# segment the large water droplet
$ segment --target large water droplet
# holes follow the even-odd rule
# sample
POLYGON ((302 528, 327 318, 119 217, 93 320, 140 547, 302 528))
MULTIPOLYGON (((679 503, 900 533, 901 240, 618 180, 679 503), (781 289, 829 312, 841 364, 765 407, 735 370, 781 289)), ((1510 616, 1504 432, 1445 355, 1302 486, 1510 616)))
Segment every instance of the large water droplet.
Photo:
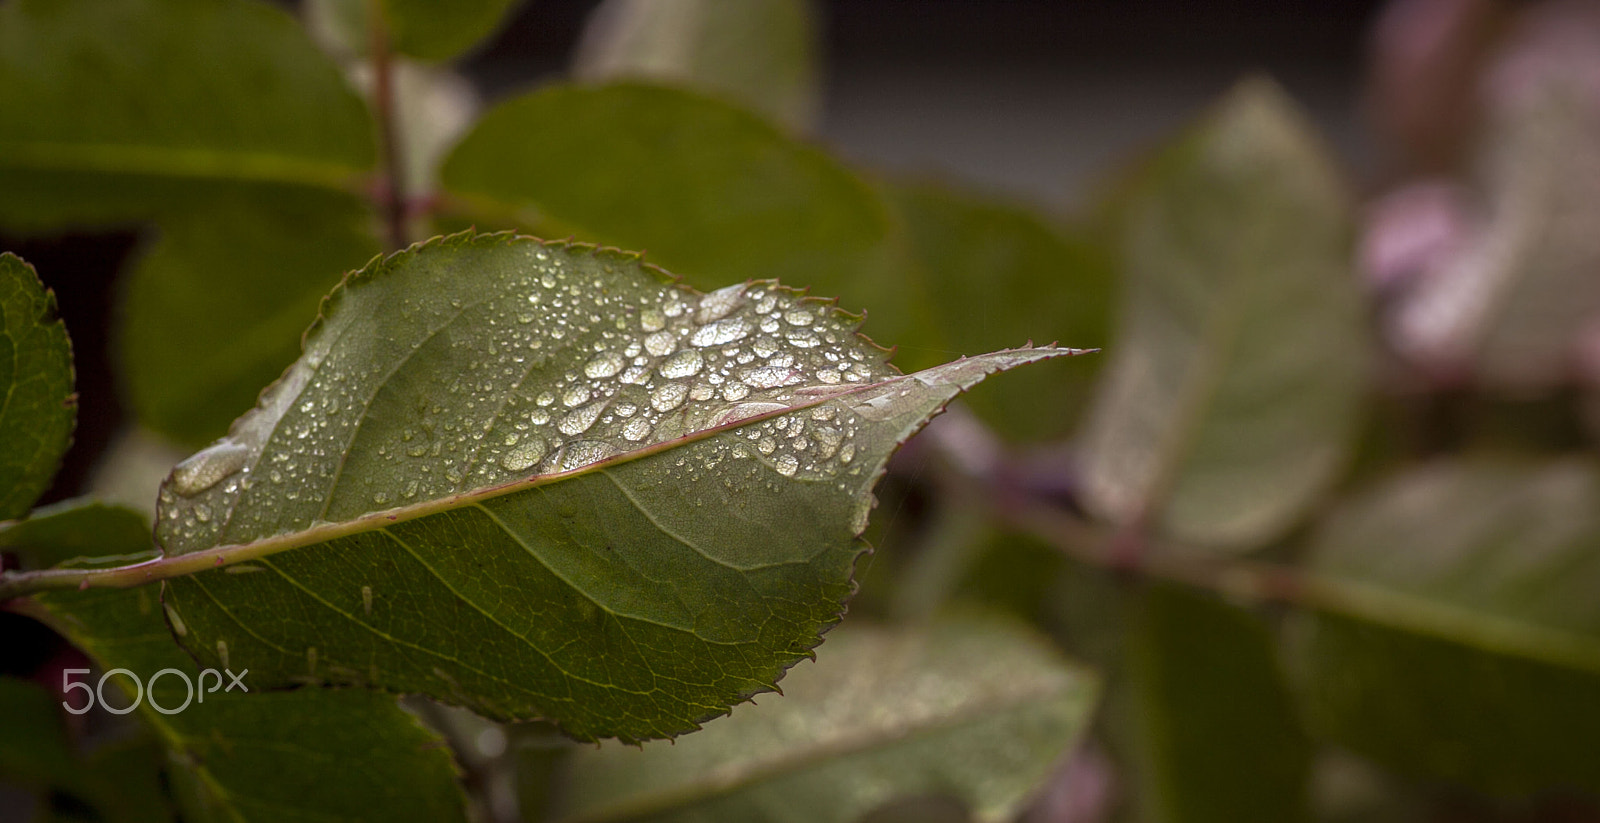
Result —
POLYGON ((589 361, 584 368, 585 375, 591 378, 604 378, 613 376, 621 370, 624 364, 622 356, 616 352, 607 352, 597 356, 589 361))
POLYGON ((566 390, 563 396, 563 404, 570 408, 578 406, 588 401, 592 395, 591 390, 586 385, 574 385, 566 390))
POLYGON ((557 423, 557 429, 568 436, 576 436, 588 430, 594 423, 609 401, 601 400, 570 412, 557 423))
POLYGON ((658 372, 664 377, 671 379, 680 379, 692 376, 700 371, 704 362, 701 353, 693 349, 687 349, 678 352, 665 360, 658 368, 658 372))
POLYGON ((762 389, 794 384, 802 381, 803 377, 796 371, 790 367, 769 365, 746 370, 740 374, 740 379, 751 388, 762 389))
POLYGON ((528 469, 537 463, 546 453, 547 447, 543 437, 530 437, 517 447, 503 454, 499 462, 507 471, 518 472, 528 469))
POLYGON ((564 446, 559 455, 558 471, 570 471, 618 455, 622 451, 609 443, 601 441, 577 441, 564 446))
POLYGON ((746 288, 745 284, 736 284, 708 293, 701 298, 695 317, 695 322, 702 325, 722 319, 734 311, 743 301, 743 294, 746 288))
POLYGON ((749 320, 743 317, 733 317, 715 321, 696 329, 690 339, 691 344, 700 347, 721 345, 741 339, 749 335, 753 329, 749 320))
POLYGON ((244 445, 227 440, 222 440, 182 461, 173 470, 171 476, 171 488, 183 497, 191 497, 212 487, 226 477, 243 468, 250 454, 250 449, 244 445))
POLYGON ((676 408, 684 402, 688 394, 688 388, 681 383, 665 383, 654 391, 651 395, 651 406, 662 413, 676 408))
POLYGON ((644 342, 645 348, 652 356, 663 357, 673 352, 676 347, 676 340, 671 331, 659 331, 646 337, 644 342))
POLYGON ((796 472, 798 468, 798 459, 792 454, 785 453, 775 459, 775 467, 778 472, 785 476, 793 476, 796 472))
POLYGON ((640 324, 643 331, 648 332, 654 332, 659 331, 664 328, 666 321, 664 314, 660 309, 653 307, 649 307, 642 310, 640 314, 640 324))
POLYGON ((641 441, 648 437, 652 429, 649 419, 645 417, 637 417, 629 420, 623 425, 621 432, 627 440, 635 442, 641 441))

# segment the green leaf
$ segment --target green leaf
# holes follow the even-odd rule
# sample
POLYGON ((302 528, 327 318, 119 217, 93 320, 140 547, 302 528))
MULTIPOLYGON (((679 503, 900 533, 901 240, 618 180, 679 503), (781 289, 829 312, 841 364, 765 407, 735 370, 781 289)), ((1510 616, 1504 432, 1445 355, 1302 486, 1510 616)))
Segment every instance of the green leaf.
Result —
POLYGON ((1090 672, 1065 663, 1050 645, 1020 623, 994 617, 944 619, 926 628, 894 630, 852 625, 835 633, 822 659, 791 672, 784 697, 763 699, 759 706, 742 707, 709 730, 668 745, 656 742, 638 750, 614 744, 577 752, 573 757, 568 810, 559 819, 573 821, 792 821, 800 808, 808 821, 847 823, 888 802, 928 794, 951 795, 965 802, 976 821, 1012 821, 1087 727, 1097 698, 1098 681, 1090 672))
POLYGON ((0 530, 0 551, 17 553, 27 569, 47 568, 74 558, 101 557, 129 550, 142 551, 150 549, 150 528, 147 516, 133 509, 86 499, 74 499, 32 511, 27 519, 0 530))
POLYGON ((275 379, 298 354, 297 337, 341 272, 357 268, 380 251, 370 229, 371 216, 358 199, 344 195, 320 193, 283 203, 227 200, 162 220, 161 239, 131 273, 119 336, 125 388, 142 424, 189 446, 203 444, 223 433, 240 408, 251 406, 261 387, 275 379))
POLYGON ((40 684, 8 676, 0 676, 0 715, 6 719, 0 726, 0 782, 21 786, 37 791, 68 788, 77 784, 77 765, 67 735, 60 703, 40 684))
POLYGON ((1133 602, 1127 656, 1137 785, 1145 819, 1162 823, 1201 823, 1207 821, 1282 823, 1307 818, 1311 752, 1276 654, 1274 637, 1260 620, 1236 607, 1171 586, 1158 584, 1142 592, 1133 602))
POLYGON ((1148 525, 1175 538, 1220 548, 1247 548, 1282 534, 1343 465, 1355 428, 1365 366, 1364 328, 1356 282, 1348 266, 1349 199, 1328 158, 1290 101, 1264 80, 1242 84, 1184 141, 1163 156, 1140 191, 1131 196, 1121 223, 1122 261, 1129 279, 1106 383, 1090 412, 1082 460, 1086 501, 1096 513, 1122 524, 1148 525))
POLYGON ((1429 465, 1371 489, 1338 512, 1315 541, 1310 565, 1325 611, 1303 619, 1298 646, 1308 704, 1318 729, 1338 742, 1405 772, 1444 777, 1495 790, 1524 791, 1558 785, 1591 790, 1600 785, 1600 647, 1600 541, 1600 473, 1588 462, 1566 461, 1538 465, 1483 460, 1429 465))
POLYGON ((676 90, 635 84, 620 84, 594 88, 553 85, 492 108, 445 162, 441 178, 447 191, 465 198, 483 224, 522 220, 549 236, 577 235, 578 239, 649 251, 652 260, 672 270, 692 273, 690 283, 702 289, 755 277, 802 283, 854 305, 882 307, 886 316, 874 320, 873 334, 888 340, 904 334, 908 305, 925 298, 905 287, 902 254, 893 241, 889 210, 873 189, 822 150, 795 141, 765 119, 728 104, 676 90))
POLYGON ((134 737, 101 744, 86 757, 80 773, 84 787, 81 796, 99 812, 104 823, 169 823, 176 820, 176 811, 166 785, 168 755, 163 745, 153 734, 141 734, 134 737))
POLYGON ((371 168, 375 141, 364 106, 345 84, 336 67, 316 50, 293 19, 270 4, 240 0, 17 0, 0 7, 0 191, 0 224, 29 229, 53 228, 72 223, 141 220, 179 204, 248 184, 262 196, 279 196, 302 186, 348 188, 371 168))
MULTIPOLYGON (((1111 263, 1106 252, 1086 239, 1058 229, 1026 210, 929 183, 891 186, 886 191, 907 229, 915 261, 936 317, 923 326, 938 335, 920 349, 902 341, 897 362, 910 369, 937 363, 939 350, 984 351, 1010 344, 1020 332, 1040 341, 1065 340, 1079 347, 1101 347, 1107 342, 1112 280, 1111 263)), ((966 402, 994 428, 1022 442, 1068 434, 1088 400, 1102 357, 1089 362, 1073 364, 1069 371, 1057 363, 1032 369, 975 395, 966 402)))
MULTIPOLYGON (((238 672, 249 691, 192 692, 178 675, 153 676, 165 669, 175 669, 196 683, 201 668, 172 641, 157 588, 145 587, 128 590, 100 589, 46 593, 36 598, 48 621, 105 671, 123 667, 141 679, 143 694, 135 714, 159 736, 168 750, 169 771, 189 820, 347 819, 352 820, 464 820, 463 797, 456 784, 454 767, 440 740, 397 706, 392 697, 361 690, 305 689, 262 693, 256 678, 232 661, 216 666, 238 672), (195 701, 169 715, 153 708, 176 709, 192 696, 195 701), (339 780, 327 780, 335 770, 339 780)), ((105 695, 119 708, 133 701, 128 677, 109 677, 105 695)), ((147 532, 137 538, 105 549, 131 554, 149 545, 147 532)), ((91 525, 102 515, 91 506, 81 509, 91 525)))
POLYGON ((304 7, 312 30, 336 46, 337 50, 363 56, 369 53, 371 42, 370 10, 376 7, 381 10, 389 48, 401 54, 428 61, 446 61, 462 55, 494 33, 507 19, 507 13, 519 0, 377 0, 308 0, 304 7))
POLYGON ((766 281, 735 285, 702 297, 626 253, 510 236, 464 234, 434 241, 375 263, 334 291, 306 339, 306 353, 223 440, 179 465, 162 489, 157 536, 167 556, 239 564, 171 581, 167 592, 189 650, 210 661, 219 642, 263 684, 331 680, 424 694, 500 719, 549 718, 573 736, 640 739, 678 735, 771 685, 839 619, 877 479, 889 454, 951 399, 990 372, 1073 351, 1030 349, 984 355, 901 378, 855 330, 856 318, 766 281))
POLYGON ((573 72, 580 79, 597 81, 631 77, 679 84, 724 96, 791 127, 804 130, 814 123, 819 110, 820 96, 814 22, 808 0, 608 0, 592 11, 576 54, 573 72))
POLYGON ((70 441, 75 419, 76 397, 73 391, 72 351, 64 324, 57 317, 55 295, 43 287, 33 268, 10 252, 0 253, 0 498, 0 521, 22 516, 48 486, 70 441))

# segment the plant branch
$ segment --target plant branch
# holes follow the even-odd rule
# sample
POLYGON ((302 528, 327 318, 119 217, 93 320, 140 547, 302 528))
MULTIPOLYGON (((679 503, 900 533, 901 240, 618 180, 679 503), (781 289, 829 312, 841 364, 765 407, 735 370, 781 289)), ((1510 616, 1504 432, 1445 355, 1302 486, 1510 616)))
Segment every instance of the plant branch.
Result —
POLYGON ((378 195, 388 245, 391 251, 405 248, 409 242, 408 219, 408 202, 404 169, 404 152, 400 140, 396 102, 393 61, 381 0, 368 0, 369 52, 373 73, 373 104, 379 128, 380 150, 384 172, 378 195))

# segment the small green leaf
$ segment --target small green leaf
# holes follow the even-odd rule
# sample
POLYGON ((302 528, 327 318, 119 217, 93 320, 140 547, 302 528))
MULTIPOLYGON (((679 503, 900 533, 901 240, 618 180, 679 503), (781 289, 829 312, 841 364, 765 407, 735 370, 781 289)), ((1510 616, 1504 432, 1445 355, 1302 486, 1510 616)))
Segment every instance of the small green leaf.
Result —
MULTIPOLYGON (((520 219, 549 237, 573 234, 579 239, 646 251, 660 266, 691 273, 690 284, 703 288, 754 278, 800 283, 855 305, 891 307, 902 301, 923 299, 904 288, 902 251, 893 243, 890 211, 874 190, 822 150, 796 141, 762 118, 731 105, 678 90, 634 84, 620 84, 594 88, 554 85, 492 108, 446 161, 441 178, 447 191, 465 198, 479 221, 514 226, 520 219)), ((905 327, 875 321, 871 331, 882 339, 898 339, 905 327)))
POLYGON ((132 272, 119 333, 125 387, 143 425, 190 446, 205 443, 225 432, 230 421, 298 355, 297 337, 339 275, 369 261, 379 250, 370 228, 371 216, 356 197, 321 193, 282 203, 227 200, 162 220, 160 240, 132 272))
POLYGON ((370 10, 376 7, 382 11, 389 48, 401 54, 431 62, 451 60, 470 50, 495 32, 507 19, 509 11, 519 0, 377 0, 308 0, 304 7, 312 30, 336 46, 336 51, 363 56, 369 53, 371 42, 370 10))
POLYGON ((711 729, 671 744, 655 743, 638 750, 614 744, 574 753, 567 811, 557 819, 569 821, 791 821, 799 808, 807 821, 847 823, 892 800, 932 794, 953 796, 965 803, 976 821, 1009 821, 1044 783, 1087 726, 1098 696, 1097 679, 1087 671, 1065 663, 1051 646, 1018 622, 969 616, 914 630, 893 630, 851 625, 831 637, 824 656, 791 672, 784 697, 763 698, 759 706, 741 707, 711 729))
POLYGON ((71 347, 64 324, 57 317, 55 295, 45 289, 31 266, 9 252, 0 254, 0 399, 0 521, 23 515, 48 486, 70 441, 75 419, 76 396, 73 392, 73 371, 71 347))
POLYGON ((47 568, 74 558, 94 558, 124 552, 130 546, 141 552, 150 549, 150 529, 148 517, 133 509, 86 499, 74 499, 32 511, 27 519, 0 530, 0 551, 17 553, 26 569, 47 568))
POLYGON ((0 6, 0 191, 0 224, 28 229, 139 219, 245 184, 274 197, 303 186, 344 188, 353 184, 373 165, 374 139, 366 111, 330 61, 317 51, 294 20, 270 4, 240 0, 18 0, 0 6))
POLYGON ((1600 473, 1588 462, 1566 461, 1541 465, 1483 460, 1425 466, 1373 488, 1338 512, 1314 543, 1310 566, 1327 611, 1303 619, 1297 648, 1311 715, 1322 734, 1395 768, 1507 792, 1562 786, 1591 790, 1600 782, 1600 638, 1600 473))
POLYGON ((5 719, 0 725, 0 784, 9 784, 40 792, 75 787, 78 783, 78 765, 67 736, 60 703, 40 684, 8 676, 0 676, 0 716, 5 719))
MULTIPOLYGON (((902 341, 896 362, 906 368, 921 368, 939 361, 941 350, 986 351, 1011 343, 1020 332, 1038 341, 1071 340, 1075 346, 1100 347, 1106 343, 1113 277, 1110 256, 1088 240, 1052 226, 1025 209, 983 199, 935 184, 889 186, 888 197, 906 226, 922 287, 936 316, 919 327, 929 331, 927 341, 913 337, 902 341)), ((1034 368, 978 393, 966 401, 992 427, 1020 441, 1034 441, 1069 433, 1087 402, 1102 357, 1064 369, 1058 363, 1034 368)))
POLYGON ((1356 427, 1366 356, 1358 287, 1349 266, 1350 199, 1328 158, 1291 102, 1275 86, 1257 80, 1240 86, 1183 142, 1167 153, 1127 204, 1122 227, 1122 259, 1129 281, 1106 383, 1090 412, 1082 457, 1085 499, 1096 513, 1122 524, 1147 524, 1175 538, 1227 549, 1249 548, 1284 533, 1341 468, 1356 427))
POLYGON ((972 357, 909 376, 896 375, 879 349, 855 333, 856 318, 764 280, 699 295, 625 253, 502 235, 462 235, 430 242, 354 273, 327 301, 301 358, 224 439, 179 465, 162 490, 156 535, 168 557, 200 552, 239 565, 172 580, 167 600, 185 624, 184 645, 207 661, 219 641, 263 683, 349 682, 432 696, 498 719, 550 719, 574 736, 640 739, 678 735, 773 684, 840 617, 878 476, 890 453, 960 392, 992 372, 1074 350, 1026 349, 972 357))
POLYGON ((808 0, 606 0, 591 13, 575 58, 574 75, 583 81, 635 78, 675 83, 721 95, 797 129, 806 130, 818 115, 820 96, 814 22, 808 0))
POLYGON ((1276 654, 1273 636, 1259 619, 1237 608, 1172 586, 1151 586, 1134 599, 1127 656, 1137 781, 1144 819, 1164 823, 1286 823, 1307 818, 1311 752, 1276 654))
MULTIPOLYGON (((155 731, 168 749, 169 771, 188 820, 272 821, 294 819, 402 820, 464 820, 463 800, 450 758, 440 740, 398 707, 392 697, 360 690, 305 689, 263 693, 253 673, 242 673, 241 684, 251 690, 192 691, 177 674, 154 677, 164 669, 175 669, 195 685, 201 668, 173 642, 157 588, 101 589, 47 593, 36 598, 50 616, 50 622, 104 671, 124 667, 144 684, 136 716, 155 731)), ((133 701, 128 677, 109 677, 105 694, 120 707, 133 701)), ((136 542, 106 546, 106 550, 133 554, 150 544, 143 531, 136 542)), ((91 525, 103 515, 91 505, 81 509, 91 525)), ((229 661, 216 666, 241 674, 245 667, 229 661)), ((72 697, 73 705, 82 705, 82 695, 72 697)))

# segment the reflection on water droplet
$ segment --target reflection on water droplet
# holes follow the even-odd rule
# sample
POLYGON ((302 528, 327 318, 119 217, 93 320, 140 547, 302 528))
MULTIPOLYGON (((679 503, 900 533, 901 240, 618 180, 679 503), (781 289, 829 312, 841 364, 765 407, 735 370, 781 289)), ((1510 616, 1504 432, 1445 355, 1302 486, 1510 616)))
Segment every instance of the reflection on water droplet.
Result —
POLYGON ((676 340, 671 331, 660 331, 646 337, 644 343, 645 349, 653 356, 662 357, 672 353, 676 347, 676 340))
POLYGON ((570 471, 620 454, 621 450, 604 441, 576 441, 565 446, 560 454, 559 471, 570 471))
POLYGON ((688 394, 687 386, 677 383, 666 383, 656 389, 651 396, 651 406, 662 413, 676 408, 684 402, 688 394))
POLYGON ((686 349, 675 354, 663 361, 657 371, 664 377, 671 379, 679 379, 691 376, 699 372, 703 366, 704 361, 700 352, 693 349, 686 349))
POLYGON ((622 426, 622 434, 627 440, 635 442, 645 439, 651 433, 652 425, 647 417, 637 417, 630 420, 622 426))
POLYGON ((660 331, 665 325, 666 319, 663 313, 660 309, 653 307, 649 307, 642 310, 640 314, 640 324, 643 331, 648 332, 653 332, 660 331))
POLYGON ((547 448, 545 441, 542 437, 533 436, 528 438, 518 447, 503 454, 500 459, 500 465, 508 471, 518 472, 526 470, 536 464, 545 455, 547 448))
POLYGON ((776 443, 774 439, 770 437, 763 437, 757 444, 757 449, 764 455, 769 455, 776 449, 776 443))
POLYGON ((802 310, 791 310, 785 314, 784 318, 787 323, 797 326, 803 326, 811 324, 814 320, 814 316, 810 312, 802 310))
POLYGON ((576 436, 588 430, 594 423, 609 401, 601 400, 570 412, 557 423, 557 428, 560 432, 569 436, 576 436))
POLYGON ((741 400, 750 394, 750 389, 747 385, 741 382, 729 382, 723 388, 722 393, 722 397, 726 400, 731 402, 741 400))
POLYGON ((753 329, 749 320, 743 317, 733 317, 715 321, 696 329, 690 338, 691 344, 698 347, 705 347, 723 345, 743 338, 749 335, 753 329))
POLYGON ((798 460, 794 455, 786 453, 775 459, 775 467, 778 472, 785 476, 791 476, 795 474, 798 468, 798 460))
POLYGON ((591 378, 603 378, 610 377, 618 373, 624 365, 622 356, 615 352, 607 352, 597 356, 589 361, 584 368, 585 374, 591 378))
POLYGON ((702 325, 722 319, 731 313, 743 303, 743 294, 746 288, 745 284, 736 284, 708 293, 701 298, 695 317, 695 322, 702 325))
POLYGON ((578 406, 589 400, 591 396, 591 392, 588 386, 582 385, 576 385, 571 387, 564 393, 563 400, 563 404, 570 408, 578 406))
POLYGON ((171 476, 171 488, 182 496, 191 497, 212 487, 223 479, 244 467, 250 453, 246 446, 227 440, 222 440, 182 461, 173 470, 171 476))

